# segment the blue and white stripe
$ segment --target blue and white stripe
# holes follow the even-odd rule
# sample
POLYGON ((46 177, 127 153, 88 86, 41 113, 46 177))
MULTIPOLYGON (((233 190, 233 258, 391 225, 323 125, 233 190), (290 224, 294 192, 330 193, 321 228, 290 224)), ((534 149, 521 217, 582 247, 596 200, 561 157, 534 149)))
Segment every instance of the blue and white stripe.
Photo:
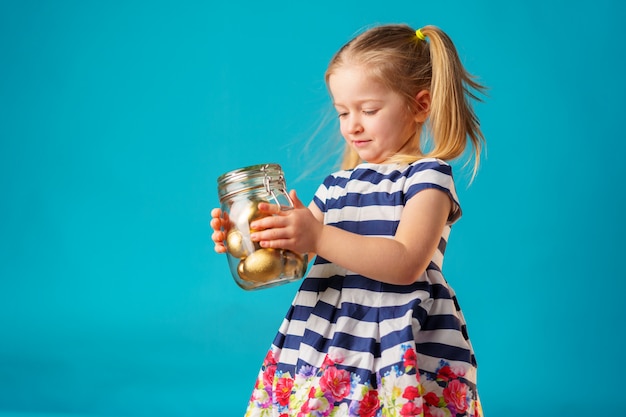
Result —
POLYGON ((383 374, 398 364, 402 349, 408 343, 414 345, 418 356, 418 366, 422 373, 436 372, 441 359, 466 370, 465 377, 470 384, 475 383, 475 358, 468 338, 464 320, 454 293, 441 273, 445 249, 451 225, 462 215, 449 164, 435 159, 425 159, 405 166, 362 164, 353 170, 340 171, 328 177, 315 194, 314 201, 323 213, 325 223, 362 235, 394 238, 404 206, 409 199, 424 189, 438 189, 448 194, 453 204, 453 209, 441 237, 439 246, 428 268, 414 284, 404 286, 388 284, 366 278, 318 257, 300 288, 280 328, 273 345, 274 354, 278 359, 278 369, 295 374, 301 366, 320 367, 328 350, 339 351, 344 359, 342 367, 358 375, 363 382, 375 383, 375 373, 383 374))

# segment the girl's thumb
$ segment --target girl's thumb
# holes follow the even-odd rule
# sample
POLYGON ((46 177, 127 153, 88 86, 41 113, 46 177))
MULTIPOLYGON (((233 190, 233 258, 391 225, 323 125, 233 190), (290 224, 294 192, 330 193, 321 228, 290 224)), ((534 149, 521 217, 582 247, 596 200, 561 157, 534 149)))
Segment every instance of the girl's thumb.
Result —
POLYGON ((294 205, 294 208, 302 208, 306 207, 304 205, 299 199, 294 188, 289 193, 291 199, 294 205))

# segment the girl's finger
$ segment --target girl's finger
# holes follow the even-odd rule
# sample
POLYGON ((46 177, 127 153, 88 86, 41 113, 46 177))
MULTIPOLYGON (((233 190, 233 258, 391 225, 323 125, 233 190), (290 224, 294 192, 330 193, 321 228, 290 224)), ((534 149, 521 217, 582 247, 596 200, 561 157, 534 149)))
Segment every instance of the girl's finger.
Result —
POLYGON ((211 212, 211 217, 214 218, 220 218, 222 213, 220 208, 213 208, 211 212))
POLYGON ((218 230, 214 231, 211 237, 214 242, 223 244, 224 239, 225 241, 225 236, 223 232, 218 230))
POLYGON ((289 193, 291 199, 294 205, 294 208, 303 208, 305 207, 303 203, 300 201, 298 197, 295 189, 292 189, 289 193))
POLYGON ((259 203, 258 208, 262 213, 269 214, 279 214, 280 212, 280 208, 278 205, 262 202, 264 203, 259 203))
POLYGON ((210 224, 211 228, 215 230, 219 230, 220 226, 221 228, 221 223, 220 219, 214 218, 212 220, 211 218, 210 224))
POLYGON ((214 247, 215 252, 220 253, 226 253, 227 251, 226 247, 222 244, 216 244, 214 247))

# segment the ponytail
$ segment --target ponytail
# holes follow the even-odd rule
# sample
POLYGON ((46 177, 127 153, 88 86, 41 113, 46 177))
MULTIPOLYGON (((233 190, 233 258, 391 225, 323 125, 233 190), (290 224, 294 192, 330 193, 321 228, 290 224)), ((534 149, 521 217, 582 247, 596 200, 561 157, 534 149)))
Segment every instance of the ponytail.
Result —
POLYGON ((428 156, 447 160, 456 158, 464 152, 468 137, 474 151, 474 161, 473 178, 476 174, 480 161, 480 156, 484 141, 484 137, 480 129, 479 121, 470 103, 470 99, 481 101, 476 92, 483 93, 485 88, 477 82, 473 76, 466 71, 461 62, 456 49, 450 38, 440 29, 434 26, 424 26, 421 31, 429 40, 432 77, 430 89, 431 97, 431 109, 428 124, 432 135, 433 147, 428 156))

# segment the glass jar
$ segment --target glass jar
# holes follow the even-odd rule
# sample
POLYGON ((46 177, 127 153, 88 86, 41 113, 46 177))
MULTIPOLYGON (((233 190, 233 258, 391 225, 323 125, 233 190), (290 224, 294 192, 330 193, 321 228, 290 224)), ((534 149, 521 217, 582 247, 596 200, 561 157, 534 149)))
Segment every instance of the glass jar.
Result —
POLYGON ((308 258, 306 254, 299 254, 283 249, 261 248, 258 243, 250 240, 251 231, 250 222, 269 215, 258 211, 258 203, 265 202, 281 206, 281 210, 289 210, 293 208, 293 203, 288 195, 284 176, 281 166, 277 164, 260 164, 230 171, 218 177, 218 194, 225 224, 226 239, 224 243, 227 249, 227 258, 231 274, 238 285, 245 290, 251 290, 271 287, 298 280, 304 276, 307 268, 308 258))

